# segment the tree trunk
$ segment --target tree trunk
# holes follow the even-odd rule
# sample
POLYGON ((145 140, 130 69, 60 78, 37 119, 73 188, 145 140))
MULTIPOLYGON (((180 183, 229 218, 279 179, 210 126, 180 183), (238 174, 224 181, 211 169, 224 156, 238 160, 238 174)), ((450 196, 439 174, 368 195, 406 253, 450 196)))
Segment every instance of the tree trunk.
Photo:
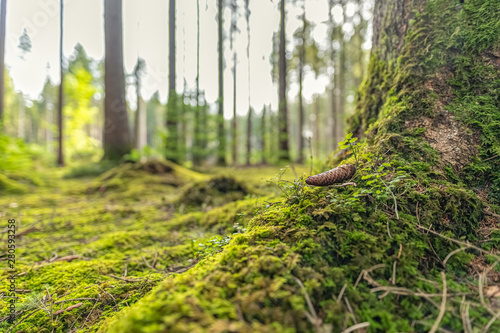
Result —
POLYGON ((319 158, 320 154, 320 145, 321 141, 320 132, 320 110, 319 99, 320 101, 318 94, 315 94, 313 103, 315 119, 314 122, 314 130, 313 134, 314 140, 314 151, 316 158, 319 158))
POLYGON ((359 17, 359 23, 354 29, 354 34, 353 38, 355 38, 356 56, 355 62, 357 71, 354 75, 354 84, 356 89, 358 89, 360 85, 363 78, 364 72, 363 73, 364 67, 364 55, 362 46, 364 42, 363 29, 365 29, 365 22, 362 16, 362 6, 363 2, 360 0, 356 0, 357 9, 356 13, 359 17))
POLYGON ((201 122, 200 97, 199 76, 200 70, 200 4, 200 0, 196 0, 197 16, 197 37, 196 60, 196 97, 195 95, 196 102, 196 106, 194 118, 194 133, 193 156, 193 164, 198 167, 201 164, 202 158, 201 122))
POLYGON ((298 69, 299 91, 298 98, 299 106, 298 129, 298 154, 297 163, 303 163, 304 138, 303 137, 305 113, 304 109, 303 96, 303 80, 305 57, 305 51, 306 23, 306 19, 305 0, 304 0, 303 5, 302 22, 302 26, 301 37, 302 43, 299 49, 299 62, 298 69))
POLYGON ((0 134, 3 133, 3 129, 4 115, 5 114, 4 110, 5 76, 5 47, 6 25, 6 6, 7 0, 1 0, 0 5, 0 11, 1 9, 0 18, 0 134))
POLYGON ((104 159, 119 160, 126 154, 130 152, 131 143, 126 101, 125 98, 125 84, 123 64, 123 47, 122 24, 122 0, 105 0, 104 21, 105 19, 105 122, 103 139, 104 151, 104 159))
POLYGON ((246 157, 247 165, 250 165, 251 157, 251 153, 252 121, 251 92, 251 87, 250 54, 250 37, 251 39, 250 30, 250 20, 249 22, 250 17, 249 0, 245 0, 245 14, 247 29, 247 45, 246 49, 247 57, 248 90, 248 106, 247 129, 247 155, 246 157))
POLYGON ((226 141, 224 127, 224 100, 223 87, 224 65, 223 42, 223 0, 218 0, 218 85, 219 89, 218 102, 218 115, 217 119, 218 131, 218 143, 217 164, 222 166, 226 165, 226 141))
POLYGON ((249 166, 251 165, 251 150, 252 144, 251 146, 252 136, 252 108, 250 107, 248 111, 247 124, 247 129, 246 134, 247 132, 246 145, 246 165, 249 166))
POLYGON ((280 0, 280 14, 281 18, 280 21, 279 56, 279 109, 278 113, 279 133, 279 161, 290 161, 288 138, 288 121, 287 98, 286 94, 287 92, 287 77, 286 79, 287 71, 286 48, 285 19, 285 0, 280 0))
POLYGON ((58 89, 57 123, 58 127, 58 141, 57 160, 57 164, 59 167, 64 166, 65 162, 64 160, 63 145, 63 125, 64 127, 63 118, 63 102, 64 98, 63 94, 64 80, 63 55, 63 28, 64 0, 60 0, 60 32, 59 51, 60 79, 60 83, 58 89))
POLYGON ((337 93, 338 85, 338 72, 336 64, 336 60, 337 56, 336 51, 334 47, 334 43, 337 37, 336 32, 337 28, 333 19, 333 14, 332 12, 334 4, 334 0, 329 0, 328 21, 330 26, 329 47, 329 66, 333 69, 332 73, 330 77, 330 87, 329 91, 330 99, 331 121, 331 128, 332 150, 336 150, 338 141, 337 142, 338 135, 337 131, 336 122, 338 110, 338 97, 337 93))
POLYGON ((264 105, 262 110, 261 127, 261 160, 263 165, 267 164, 267 142, 266 138, 267 134, 267 121, 266 123, 267 111, 266 106, 264 105))
POLYGON ((237 55, 235 50, 233 56, 233 108, 232 131, 232 162, 234 166, 238 163, 237 158, 238 143, 237 136, 237 105, 236 101, 237 91, 237 79, 236 75, 237 65, 237 55))
POLYGON ((176 90, 176 21, 175 23, 176 15, 176 0, 169 0, 169 94, 167 106, 167 121, 166 125, 167 129, 166 148, 166 158, 176 163, 178 163, 180 159, 179 148, 180 144, 179 135, 178 122, 179 118, 178 101, 176 90))
POLYGON ((344 119, 345 110, 346 92, 346 43, 344 39, 344 35, 342 31, 341 27, 339 27, 338 32, 338 40, 340 44, 340 48, 339 52, 338 63, 336 69, 338 72, 337 78, 336 99, 337 104, 336 111, 335 127, 336 139, 335 148, 337 148, 337 144, 343 139, 344 119))

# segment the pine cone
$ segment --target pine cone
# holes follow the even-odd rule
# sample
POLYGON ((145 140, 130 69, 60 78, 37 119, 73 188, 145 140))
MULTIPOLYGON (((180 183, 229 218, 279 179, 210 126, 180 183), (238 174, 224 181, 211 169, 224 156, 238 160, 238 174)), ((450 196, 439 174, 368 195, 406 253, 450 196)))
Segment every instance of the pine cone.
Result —
POLYGON ((355 166, 350 164, 346 164, 337 167, 328 171, 315 175, 311 176, 306 179, 306 184, 310 185, 319 186, 326 186, 331 185, 335 183, 339 183, 349 179, 353 176, 356 170, 355 166))

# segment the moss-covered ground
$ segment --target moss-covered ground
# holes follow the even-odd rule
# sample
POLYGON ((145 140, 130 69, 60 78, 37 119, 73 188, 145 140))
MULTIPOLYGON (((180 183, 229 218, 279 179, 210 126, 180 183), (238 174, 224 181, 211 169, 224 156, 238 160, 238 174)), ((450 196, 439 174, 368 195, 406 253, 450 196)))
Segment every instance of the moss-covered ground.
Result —
POLYGON ((22 195, 1 195, 2 211, 20 221, 17 270, 18 306, 17 327, 1 322, 4 331, 45 332, 93 331, 108 332, 500 332, 500 276, 498 264, 500 205, 500 13, 497 0, 436 0, 404 2, 413 7, 403 48, 397 58, 381 60, 375 49, 358 100, 357 112, 351 120, 351 131, 364 138, 358 143, 352 136, 344 143, 348 158, 331 157, 330 166, 345 162, 358 165, 350 186, 317 188, 307 187, 290 173, 288 183, 275 178, 272 185, 259 180, 277 174, 278 168, 219 170, 217 175, 204 175, 170 165, 162 171, 139 165, 122 165, 94 179, 65 180, 47 184, 22 195))
MULTIPOLYGON (((275 195, 278 189, 264 183, 262 177, 273 178, 278 168, 259 168, 240 170, 211 170, 210 174, 202 174, 163 162, 121 165, 93 178, 68 178, 74 171, 43 170, 39 177, 52 181, 30 185, 24 184, 26 191, 3 191, 0 197, 0 210, 4 220, 15 218, 17 227, 15 272, 17 297, 16 319, 13 325, 7 321, 7 307, 9 298, 3 293, 0 332, 94 332, 104 321, 139 300, 161 281, 170 276, 181 275, 203 259, 219 252, 235 234, 244 232, 247 221, 275 195), (183 201, 189 193, 198 194, 199 189, 223 180, 232 186, 219 186, 220 192, 210 192, 210 205, 203 203, 197 206, 183 201)), ((2 290, 8 290, 7 276, 13 274, 6 269, 8 257, 6 227, 1 234, 2 290)), ((19 184, 13 177, 8 178, 14 184, 19 184)), ((293 180, 292 171, 285 176, 293 180)))

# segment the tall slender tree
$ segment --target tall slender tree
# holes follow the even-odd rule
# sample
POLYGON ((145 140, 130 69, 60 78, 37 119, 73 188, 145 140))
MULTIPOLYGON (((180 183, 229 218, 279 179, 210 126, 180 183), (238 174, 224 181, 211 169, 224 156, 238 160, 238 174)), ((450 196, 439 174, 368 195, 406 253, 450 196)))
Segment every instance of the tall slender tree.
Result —
POLYGON ((175 20, 176 14, 176 0, 170 0, 169 3, 169 91, 167 107, 167 121, 166 125, 167 129, 166 148, 166 158, 174 162, 178 162, 180 157, 178 149, 179 147, 178 118, 178 105, 176 89, 176 31, 176 24, 175 20))
MULTIPOLYGON (((345 104, 346 96, 346 44, 342 28, 344 21, 335 28, 335 38, 338 42, 339 46, 339 50, 335 68, 335 83, 336 105, 335 124, 334 122, 336 136, 334 145, 334 149, 337 148, 338 142, 342 141, 344 125, 345 104)), ((345 1, 341 0, 340 2, 343 14, 342 16, 345 20, 345 1)))
POLYGON ((204 150, 202 147, 202 138, 201 119, 202 117, 200 107, 200 88, 199 84, 200 66, 200 0, 196 0, 197 16, 197 38, 196 61, 196 93, 195 91, 196 106, 194 118, 194 133, 193 156, 193 164, 196 166, 200 166, 202 159, 202 151, 204 150))
POLYGON ((247 143, 246 160, 246 164, 249 165, 251 164, 251 152, 252 144, 251 146, 252 132, 252 118, 251 95, 251 82, 250 59, 250 16, 251 12, 249 6, 249 0, 245 0, 245 13, 247 33, 247 45, 246 49, 247 57, 247 64, 248 86, 248 103, 247 126, 247 137, 246 141, 247 143))
POLYGON ((287 92, 287 77, 286 79, 287 71, 286 48, 285 21, 286 17, 285 4, 286 0, 280 0, 280 12, 281 20, 280 18, 279 47, 279 109, 278 113, 279 133, 279 161, 289 161, 290 159, 288 139, 288 121, 287 98, 286 94, 287 92))
POLYGON ((230 5, 231 11, 230 39, 230 48, 233 52, 233 69, 232 67, 233 75, 233 107, 232 130, 232 161, 233 165, 237 164, 238 158, 238 143, 237 136, 238 138, 237 119, 237 62, 238 62, 236 49, 234 45, 235 35, 238 30, 237 24, 238 18, 238 7, 237 0, 232 0, 230 5))
POLYGON ((125 83, 123 63, 123 42, 122 19, 122 0, 104 0, 104 6, 105 34, 105 122, 103 139, 104 153, 104 159, 118 160, 130 151, 131 146, 130 133, 125 95, 125 83))
POLYGON ((64 166, 63 138, 63 95, 64 79, 63 56, 63 28, 64 4, 64 0, 60 0, 60 25, 59 58, 60 80, 58 95, 57 123, 58 127, 58 139, 57 162, 57 166, 64 166))
POLYGON ((3 131, 4 109, 4 86, 5 80, 4 76, 5 70, 5 46, 6 24, 6 6, 7 0, 1 0, 0 5, 0 11, 1 9, 0 18, 0 133, 4 132, 3 131))
POLYGON ((298 108, 298 152, 297 163, 303 163, 304 137, 303 139, 305 113, 304 109, 303 94, 303 84, 304 68, 306 52, 306 31, 307 27, 306 14, 305 0, 303 0, 302 5, 302 25, 299 36, 300 37, 299 50, 298 81, 299 79, 298 108))
POLYGON ((217 164, 220 165, 226 165, 226 142, 224 126, 224 110, 223 77, 224 65, 223 42, 223 8, 224 0, 218 0, 218 87, 219 91, 218 98, 218 113, 217 117, 218 129, 218 137, 217 164))
POLYGON ((267 123, 266 119, 267 115, 267 110, 265 104, 262 109, 261 124, 261 163, 265 165, 266 163, 267 165, 267 139, 266 141, 267 135, 267 123))
POLYGON ((335 28, 335 24, 332 12, 335 0, 329 0, 328 3, 329 8, 328 12, 329 34, 329 55, 330 53, 329 66, 334 70, 331 72, 329 90, 330 98, 331 120, 333 124, 332 129, 332 147, 331 147, 334 151, 337 147, 337 138, 338 136, 336 130, 337 106, 337 97, 336 93, 337 85, 336 74, 337 70, 335 66, 336 61, 335 39, 336 35, 335 28))

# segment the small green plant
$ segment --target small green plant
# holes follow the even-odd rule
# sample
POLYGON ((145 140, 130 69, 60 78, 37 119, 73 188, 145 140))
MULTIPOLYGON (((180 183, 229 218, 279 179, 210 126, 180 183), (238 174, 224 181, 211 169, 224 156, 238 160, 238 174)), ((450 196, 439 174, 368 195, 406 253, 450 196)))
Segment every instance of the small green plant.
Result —
POLYGON ((269 180, 267 178, 262 180, 268 183, 277 186, 283 194, 287 200, 289 200, 295 203, 299 202, 303 196, 303 190, 305 186, 305 182, 304 177, 297 178, 293 181, 290 181, 282 179, 284 173, 288 170, 288 166, 281 169, 277 176, 269 180))
MULTIPOLYGON (((232 234, 228 234, 224 236, 220 235, 215 236, 211 238, 205 242, 201 242, 197 244, 195 244, 194 240, 192 243, 193 250, 197 245, 199 250, 196 254, 196 259, 199 260, 213 255, 222 251, 225 246, 228 245, 233 236, 239 234, 246 232, 248 230, 238 222, 233 225, 234 231, 232 234)), ((237 216, 237 221, 241 220, 246 213, 238 213, 237 216)))
POLYGON ((347 149, 347 155, 353 154, 354 157, 356 162, 356 166, 358 165, 359 147, 358 137, 353 137, 353 133, 350 133, 346 135, 345 140, 338 143, 341 149, 347 149))

